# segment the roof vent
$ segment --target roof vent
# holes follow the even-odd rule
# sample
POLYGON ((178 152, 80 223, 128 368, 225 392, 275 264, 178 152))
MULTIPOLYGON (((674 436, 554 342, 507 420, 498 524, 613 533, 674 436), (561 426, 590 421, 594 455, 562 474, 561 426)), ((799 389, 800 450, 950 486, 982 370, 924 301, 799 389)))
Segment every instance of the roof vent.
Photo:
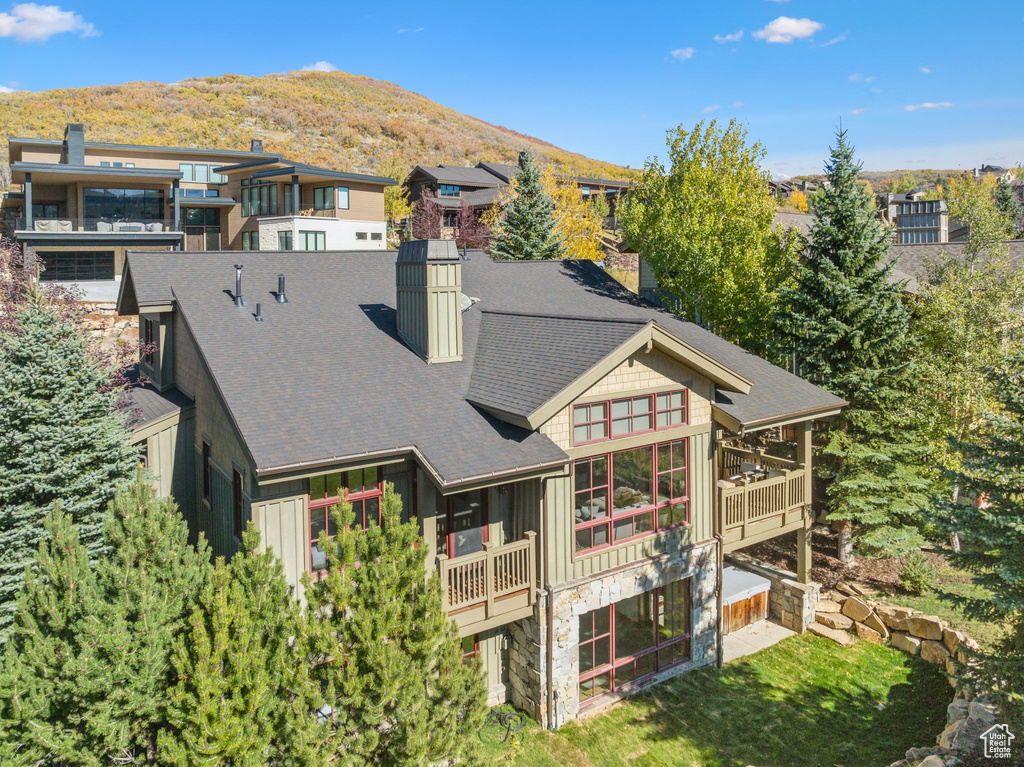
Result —
POLYGON ((254 138, 251 141, 251 153, 263 153, 263 140, 254 138))
POLYGON ((257 301, 255 308, 255 312, 254 317, 256 322, 263 322, 264 318, 262 317, 261 308, 261 304, 257 301))
POLYGON ((277 291, 274 295, 277 303, 288 303, 288 301, 285 290, 285 274, 278 274, 278 286, 277 291))
POLYGON ((462 308, 461 273, 462 265, 456 243, 450 240, 413 240, 400 244, 396 266, 397 310, 397 328, 399 335, 406 344, 429 363, 460 361, 462 357, 462 308))
POLYGON ((243 307, 245 306, 242 295, 242 285, 241 272, 244 266, 240 264, 235 264, 234 266, 236 274, 234 301, 234 305, 237 307, 243 307))

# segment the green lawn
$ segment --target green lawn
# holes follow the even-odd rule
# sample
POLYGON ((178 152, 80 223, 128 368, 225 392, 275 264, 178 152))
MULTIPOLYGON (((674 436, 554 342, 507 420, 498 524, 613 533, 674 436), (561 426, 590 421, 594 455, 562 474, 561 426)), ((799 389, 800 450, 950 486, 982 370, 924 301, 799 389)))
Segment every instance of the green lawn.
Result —
POLYGON ((862 641, 846 649, 828 640, 805 633, 721 669, 709 668, 683 675, 631 699, 608 712, 549 734, 530 722, 515 745, 497 744, 494 729, 481 732, 491 764, 512 763, 521 767, 683 767, 694 765, 705 767, 876 767, 901 759, 908 747, 932 744, 945 723, 945 711, 953 692, 943 675, 927 663, 894 650, 862 641))

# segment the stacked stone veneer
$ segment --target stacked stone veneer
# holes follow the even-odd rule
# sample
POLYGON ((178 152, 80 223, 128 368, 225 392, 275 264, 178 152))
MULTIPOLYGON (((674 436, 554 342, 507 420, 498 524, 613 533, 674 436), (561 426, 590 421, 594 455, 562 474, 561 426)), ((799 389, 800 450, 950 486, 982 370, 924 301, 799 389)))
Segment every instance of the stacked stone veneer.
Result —
POLYGON ((769 580, 771 584, 769 595, 769 616, 786 628, 799 633, 805 632, 815 621, 815 615, 821 586, 813 582, 805 584, 800 582, 796 574, 789 571, 766 564, 741 553, 734 553, 727 556, 728 561, 739 568, 756 574, 769 580))
MULTIPOLYGON (((545 596, 537 601, 534 616, 510 625, 509 679, 511 703, 548 727, 546 693, 548 661, 552 667, 554 710, 552 725, 557 728, 580 714, 579 685, 579 617, 593 610, 610 605, 684 578, 691 578, 691 660, 656 675, 645 686, 656 683, 687 670, 714 662, 716 657, 717 601, 717 564, 716 545, 712 542, 597 576, 561 585, 553 591, 553 623, 547 626, 548 607, 545 596), (551 659, 547 657, 547 630, 553 634, 553 651, 551 659)), ((615 701, 615 694, 600 699, 606 704, 615 701)))

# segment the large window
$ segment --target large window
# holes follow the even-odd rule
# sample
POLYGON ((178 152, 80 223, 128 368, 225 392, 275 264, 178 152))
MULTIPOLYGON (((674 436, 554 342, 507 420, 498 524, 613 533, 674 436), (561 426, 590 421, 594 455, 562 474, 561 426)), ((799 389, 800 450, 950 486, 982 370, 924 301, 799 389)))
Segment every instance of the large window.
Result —
POLYGON ((574 461, 574 482, 575 548, 577 552, 586 552, 659 530, 685 524, 689 521, 688 464, 688 439, 681 439, 574 461))
POLYGON ((336 188, 337 190, 337 200, 336 205, 337 209, 346 210, 350 208, 349 199, 349 188, 347 187, 340 186, 336 188))
POLYGON ((325 231, 299 231, 300 250, 314 250, 321 251, 326 250, 325 241, 325 231))
POLYGON ((644 433, 654 430, 681 426, 687 424, 687 412, 688 394, 687 390, 672 391, 603 401, 579 405, 573 407, 573 441, 575 445, 644 433))
POLYGON ((352 506, 355 517, 353 525, 354 529, 365 529, 371 523, 380 524, 380 506, 383 489, 382 471, 379 466, 344 472, 336 472, 309 478, 310 554, 310 569, 313 574, 321 573, 327 569, 327 558, 319 543, 321 532, 325 532, 330 539, 338 532, 331 508, 339 504, 343 488, 347 490, 347 497, 352 506))
POLYGON ((460 186, 452 184, 438 184, 438 194, 442 197, 459 197, 461 192, 460 186))
POLYGON ((314 189, 314 210, 334 210, 334 187, 319 187, 314 189))
POLYGON ((293 232, 290 230, 278 230, 278 242, 279 250, 293 250, 293 232))
POLYGON ((142 323, 143 329, 143 344, 145 347, 144 357, 147 364, 151 366, 154 364, 154 356, 155 338, 153 320, 149 318, 145 318, 142 323))
POLYGON ((605 693, 620 690, 690 658, 690 579, 684 579, 660 588, 584 614, 579 619, 580 701, 585 703, 605 693))
POLYGON ((163 192, 159 190, 112 188, 84 188, 83 193, 83 202, 84 218, 94 220, 119 221, 136 221, 159 220, 163 218, 164 208, 163 192))
POLYGON ((38 278, 42 281, 77 282, 114 280, 114 253, 110 251, 57 251, 51 252, 37 251, 36 256, 42 262, 43 270, 38 278))
POLYGON ((278 183, 253 179, 242 179, 241 184, 241 216, 265 216, 278 214, 278 183))
MULTIPOLYGON (((214 172, 213 168, 219 166, 197 163, 179 163, 179 169, 182 174, 182 181, 189 182, 214 183, 224 183, 228 180, 225 175, 214 172)), ((126 166, 134 167, 133 163, 126 166)))
POLYGON ((60 205, 57 203, 33 203, 31 207, 33 219, 51 219, 59 217, 60 205))
POLYGON ((241 232, 242 250, 259 250, 259 232, 241 232))

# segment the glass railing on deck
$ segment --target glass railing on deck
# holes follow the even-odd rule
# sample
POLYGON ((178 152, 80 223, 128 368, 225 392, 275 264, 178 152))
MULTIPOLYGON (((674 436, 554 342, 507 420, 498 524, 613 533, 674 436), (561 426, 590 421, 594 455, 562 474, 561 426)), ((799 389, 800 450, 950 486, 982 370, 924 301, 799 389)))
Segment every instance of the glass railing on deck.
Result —
POLYGON ((66 218, 33 218, 30 225, 25 217, 17 219, 15 227, 16 231, 27 231, 57 233, 66 233, 87 232, 105 234, 122 233, 153 234, 182 232, 182 223, 175 223, 173 219, 124 218, 120 219, 104 218, 86 218, 82 219, 66 218))

